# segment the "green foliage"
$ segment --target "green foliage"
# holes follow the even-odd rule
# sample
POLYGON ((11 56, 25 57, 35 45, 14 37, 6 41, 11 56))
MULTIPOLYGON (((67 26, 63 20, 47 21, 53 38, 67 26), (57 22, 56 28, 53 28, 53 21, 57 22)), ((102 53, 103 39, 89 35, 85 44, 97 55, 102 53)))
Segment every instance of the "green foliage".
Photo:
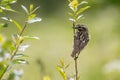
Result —
MULTIPOLYGON (((71 75, 69 74, 68 76, 67 71, 67 69, 70 67, 71 63, 66 64, 64 60, 62 58, 60 61, 60 65, 59 63, 56 68, 58 72, 59 72, 63 79, 64 80, 75 80, 75 75, 71 75)), ((78 80, 80 80, 80 74, 78 77, 78 80)))
POLYGON ((32 36, 34 37, 27 36, 23 36, 24 39, 34 39, 38 40, 39 38, 40 37, 32 36))
POLYGON ((4 63, 0 62, 0 75, 2 75, 6 67, 5 67, 4 63))
POLYGON ((29 62, 27 60, 21 59, 14 59, 13 62, 15 64, 28 64, 29 62))
MULTIPOLYGON (((23 44, 23 42, 27 39, 40 39, 37 37, 24 36, 21 34, 23 34, 26 28, 29 23, 40 22, 42 18, 36 17, 35 11, 36 13, 36 9, 37 11, 39 7, 33 8, 35 7, 31 4, 29 7, 29 11, 25 6, 22 5, 23 10, 27 13, 26 21, 24 21, 24 26, 21 26, 21 24, 15 20, 12 19, 8 17, 2 17, 0 18, 6 21, 8 21, 12 23, 17 27, 19 31, 18 34, 12 34, 11 38, 10 40, 4 36, 0 33, 0 80, 4 78, 5 73, 12 68, 13 65, 14 67, 14 64, 20 65, 21 64, 26 64, 30 63, 26 60, 26 57, 28 57, 28 55, 24 54, 24 51, 30 46, 27 44, 23 44)), ((18 1, 16 0, 2 0, 1 3, 0 8, 0 12, 3 12, 3 10, 13 11, 15 12, 10 6, 10 4, 16 3, 18 1)), ((5 79, 8 80, 19 80, 23 72, 19 71, 14 69, 14 71, 8 74, 10 75, 5 79)), ((8 25, 5 21, 5 23, 1 23, 0 25, 1 29, 3 27, 8 27, 8 25)))
POLYGON ((11 8, 10 4, 13 4, 17 2, 17 0, 1 0, 0 5, 1 3, 0 8, 0 12, 3 12, 4 10, 8 11, 17 12, 11 8))
POLYGON ((60 65, 57 66, 57 69, 59 73, 60 73, 64 80, 68 79, 67 78, 67 76, 65 70, 65 64, 63 60, 60 60, 60 65))
POLYGON ((25 6, 21 5, 21 6, 25 12, 26 12, 28 16, 27 21, 30 25, 30 23, 40 22, 42 19, 38 17, 36 17, 36 14, 33 14, 40 8, 38 7, 34 8, 33 4, 32 3, 29 7, 29 11, 25 6))
POLYGON ((5 5, 12 4, 17 2, 17 0, 2 0, 1 3, 1 4, 5 5))
POLYGON ((16 21, 11 19, 11 18, 4 17, 0 17, 4 20, 6 20, 11 22, 16 25, 16 26, 21 32, 22 28, 21 25, 16 21))
POLYGON ((70 65, 70 62, 69 64, 65 64, 64 60, 62 59, 61 58, 60 62, 59 66, 58 64, 56 68, 57 70, 61 75, 64 80, 68 80, 68 76, 69 77, 68 75, 67 77, 66 70, 70 65))
POLYGON ((64 69, 59 66, 57 66, 57 69, 59 73, 60 73, 64 80, 68 80, 65 78, 67 78, 64 70, 62 70, 64 69))
POLYGON ((15 57, 20 58, 25 57, 29 57, 29 56, 22 53, 18 53, 13 57, 17 58, 15 57))
POLYGON ((0 28, 4 27, 8 27, 8 24, 6 23, 1 23, 0 26, 0 28))
POLYGON ((7 78, 7 80, 20 80, 21 77, 23 73, 23 70, 14 70, 12 73, 11 72, 7 78))
POLYGON ((74 21, 74 25, 77 21, 78 23, 78 19, 79 21, 83 16, 83 14, 81 14, 89 8, 91 7, 86 5, 87 6, 83 6, 88 3, 85 1, 81 1, 83 2, 78 3, 78 0, 72 0, 74 1, 67 0, 71 3, 69 3, 69 7, 71 10, 72 11, 67 13, 70 15, 69 21, 70 19, 73 23, 74 21))

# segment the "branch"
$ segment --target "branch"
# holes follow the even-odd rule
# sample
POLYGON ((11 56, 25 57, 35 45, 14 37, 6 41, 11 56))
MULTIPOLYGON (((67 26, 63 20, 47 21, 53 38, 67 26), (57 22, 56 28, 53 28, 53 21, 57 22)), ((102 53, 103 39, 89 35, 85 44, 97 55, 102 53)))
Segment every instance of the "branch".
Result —
POLYGON ((76 55, 74 59, 75 63, 75 68, 76 76, 75 74, 76 80, 78 80, 78 72, 77 61, 78 57, 76 55))
MULTIPOLYGON (((12 61, 18 50, 19 46, 22 42, 20 41, 20 37, 19 37, 18 41, 20 42, 17 44, 15 44, 16 49, 12 52, 11 53, 12 55, 10 59, 10 63, 12 61)), ((0 80, 2 80, 2 78, 9 67, 11 65, 9 64, 8 63, 5 69, 0 77, 0 80)), ((26 28, 28 23, 26 22, 28 21, 26 21, 23 28, 19 34, 19 36, 22 36, 22 35, 25 30, 25 28, 26 28)))

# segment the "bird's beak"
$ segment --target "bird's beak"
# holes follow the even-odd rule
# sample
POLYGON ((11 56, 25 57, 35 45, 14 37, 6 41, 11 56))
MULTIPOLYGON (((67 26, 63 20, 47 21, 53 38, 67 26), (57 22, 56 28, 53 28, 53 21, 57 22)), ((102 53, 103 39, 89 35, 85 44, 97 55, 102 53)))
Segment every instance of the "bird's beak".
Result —
POLYGON ((78 29, 78 27, 71 27, 74 29, 78 29))

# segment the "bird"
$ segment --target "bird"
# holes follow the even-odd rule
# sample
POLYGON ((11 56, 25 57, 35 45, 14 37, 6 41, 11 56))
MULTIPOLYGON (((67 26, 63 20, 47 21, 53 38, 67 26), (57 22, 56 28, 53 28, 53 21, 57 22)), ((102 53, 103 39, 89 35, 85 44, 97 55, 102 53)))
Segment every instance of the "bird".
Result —
POLYGON ((74 57, 74 59, 78 58, 78 57, 80 53, 88 43, 89 41, 89 37, 88 28, 84 25, 79 24, 73 27, 74 30, 75 28, 74 39, 73 50, 71 55, 73 59, 74 57))

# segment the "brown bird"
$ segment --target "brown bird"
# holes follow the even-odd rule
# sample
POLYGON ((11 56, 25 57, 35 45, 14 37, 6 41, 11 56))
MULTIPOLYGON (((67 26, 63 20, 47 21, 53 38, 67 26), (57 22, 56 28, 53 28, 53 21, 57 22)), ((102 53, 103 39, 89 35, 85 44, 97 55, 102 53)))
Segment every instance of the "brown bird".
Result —
POLYGON ((73 50, 71 55, 74 59, 77 58, 80 53, 87 44, 89 42, 89 38, 88 29, 86 26, 78 24, 79 25, 77 25, 74 27, 72 28, 76 29, 76 31, 74 35, 74 41, 73 50))

